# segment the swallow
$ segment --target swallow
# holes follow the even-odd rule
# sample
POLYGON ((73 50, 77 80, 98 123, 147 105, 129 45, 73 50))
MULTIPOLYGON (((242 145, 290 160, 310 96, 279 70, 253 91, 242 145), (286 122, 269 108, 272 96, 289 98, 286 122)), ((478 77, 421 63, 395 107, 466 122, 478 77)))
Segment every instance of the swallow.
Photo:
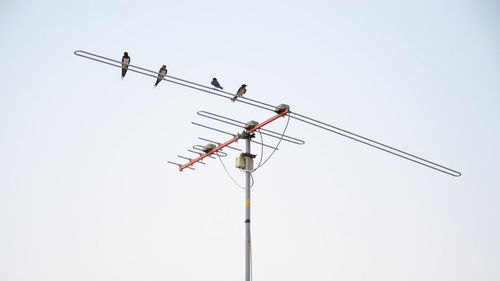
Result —
POLYGON ((212 85, 216 88, 218 88, 222 90, 223 88, 219 83, 216 78, 213 78, 212 82, 211 80, 211 85, 212 85))
POLYGON ((235 102, 236 99, 246 93, 246 86, 247 85, 243 84, 242 85, 238 90, 235 96, 232 98, 231 99, 232 102, 235 102))
POLYGON ((166 65, 163 65, 159 71, 158 77, 154 86, 156 87, 159 83, 164 78, 167 73, 167 70, 166 65))
POLYGON ((130 57, 129 57, 127 52, 124 52, 124 54, 122 58, 122 80, 125 76, 128 68, 128 66, 130 63, 130 57))

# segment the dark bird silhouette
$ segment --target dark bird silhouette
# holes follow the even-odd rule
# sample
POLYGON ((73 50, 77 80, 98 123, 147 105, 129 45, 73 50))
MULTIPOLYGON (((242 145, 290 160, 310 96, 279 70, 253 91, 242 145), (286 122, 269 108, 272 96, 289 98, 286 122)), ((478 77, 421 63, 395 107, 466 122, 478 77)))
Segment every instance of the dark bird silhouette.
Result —
POLYGON ((222 90, 224 88, 222 87, 221 86, 219 82, 218 82, 216 78, 213 78, 212 82, 211 80, 211 85, 212 85, 216 88, 218 88, 222 90))
POLYGON ((130 57, 129 57, 127 52, 124 52, 124 54, 122 58, 122 79, 124 78, 128 69, 128 65, 130 64, 130 57))
POLYGON ((166 65, 164 65, 160 68, 159 72, 158 77, 154 86, 156 87, 159 83, 159 82, 163 80, 163 79, 167 73, 167 70, 166 65))
POLYGON ((231 99, 232 102, 235 102, 236 99, 246 93, 246 84, 242 84, 242 85, 238 90, 235 96, 232 98, 231 99))

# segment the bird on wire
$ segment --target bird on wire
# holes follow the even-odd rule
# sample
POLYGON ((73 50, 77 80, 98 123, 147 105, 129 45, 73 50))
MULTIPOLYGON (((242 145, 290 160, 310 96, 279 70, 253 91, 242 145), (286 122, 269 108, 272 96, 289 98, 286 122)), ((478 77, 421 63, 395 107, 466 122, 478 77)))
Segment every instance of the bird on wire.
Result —
POLYGON ((232 98, 231 99, 232 102, 235 102, 237 98, 242 96, 244 96, 242 95, 246 93, 246 84, 242 84, 242 85, 238 90, 235 96, 232 98))
POLYGON ((161 82, 167 73, 167 70, 166 65, 163 65, 160 69, 158 75, 158 77, 154 86, 155 88, 160 82, 160 80, 161 82))
POLYGON ((130 64, 130 57, 129 57, 127 52, 124 52, 124 54, 122 58, 122 75, 121 73, 122 78, 122 80, 125 76, 128 69, 128 65, 130 64))
POLYGON ((212 82, 211 80, 211 85, 213 85, 216 89, 218 88, 222 90, 223 88, 217 80, 216 78, 213 78, 212 82))

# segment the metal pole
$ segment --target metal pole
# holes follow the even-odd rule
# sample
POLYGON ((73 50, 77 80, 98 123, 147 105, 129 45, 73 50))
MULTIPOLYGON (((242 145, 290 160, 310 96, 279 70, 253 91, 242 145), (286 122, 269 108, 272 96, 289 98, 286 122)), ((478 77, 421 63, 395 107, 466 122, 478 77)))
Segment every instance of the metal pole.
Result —
POLYGON ((252 159, 250 155, 251 133, 245 138, 246 148, 246 155, 245 162, 246 160, 245 171, 245 177, 246 187, 245 191, 246 195, 245 205, 246 203, 245 212, 246 217, 245 222, 245 281, 250 281, 251 267, 250 263, 251 263, 251 247, 250 224, 250 176, 251 178, 250 171, 251 167, 250 166, 252 159))

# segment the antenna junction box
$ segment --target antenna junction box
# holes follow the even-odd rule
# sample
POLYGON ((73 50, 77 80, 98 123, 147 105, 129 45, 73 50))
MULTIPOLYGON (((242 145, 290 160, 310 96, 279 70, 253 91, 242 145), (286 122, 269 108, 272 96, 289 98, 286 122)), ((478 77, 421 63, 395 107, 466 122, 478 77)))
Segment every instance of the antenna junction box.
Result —
MULTIPOLYGON (((242 169, 246 169, 246 161, 247 157, 245 155, 241 154, 236 158, 236 168, 242 169)), ((253 170, 253 166, 254 160, 252 157, 248 157, 250 162, 250 170, 253 170)))

